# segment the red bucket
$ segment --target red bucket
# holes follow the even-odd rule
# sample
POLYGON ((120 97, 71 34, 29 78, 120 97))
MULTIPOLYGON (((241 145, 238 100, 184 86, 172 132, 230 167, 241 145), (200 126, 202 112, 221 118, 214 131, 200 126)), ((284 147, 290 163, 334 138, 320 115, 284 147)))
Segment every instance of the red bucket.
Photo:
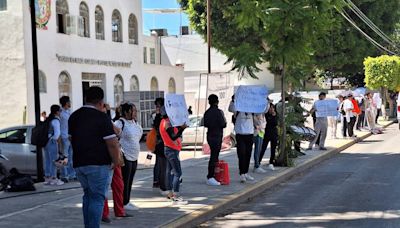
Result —
POLYGON ((223 185, 229 185, 230 182, 229 167, 228 163, 223 160, 219 160, 216 165, 215 172, 215 179, 223 185))

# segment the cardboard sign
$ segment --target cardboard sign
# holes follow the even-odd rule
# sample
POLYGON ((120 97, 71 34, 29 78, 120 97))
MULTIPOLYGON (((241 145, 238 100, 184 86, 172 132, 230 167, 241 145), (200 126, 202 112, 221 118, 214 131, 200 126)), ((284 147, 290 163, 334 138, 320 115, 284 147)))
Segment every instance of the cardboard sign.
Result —
POLYGON ((187 108, 186 102, 184 96, 185 95, 177 94, 166 94, 165 97, 165 105, 166 111, 171 123, 173 127, 181 126, 186 123, 188 126, 189 124, 189 114, 187 108))
POLYGON ((267 105, 267 98, 268 92, 266 87, 264 86, 255 85, 253 86, 239 86, 235 94, 235 107, 236 111, 250 113, 263 113, 266 111, 267 105))
POLYGON ((328 100, 319 100, 315 101, 314 106, 314 107, 316 111, 316 117, 323 117, 334 116, 338 116, 339 112, 338 111, 338 107, 339 105, 337 100, 330 99, 328 100))

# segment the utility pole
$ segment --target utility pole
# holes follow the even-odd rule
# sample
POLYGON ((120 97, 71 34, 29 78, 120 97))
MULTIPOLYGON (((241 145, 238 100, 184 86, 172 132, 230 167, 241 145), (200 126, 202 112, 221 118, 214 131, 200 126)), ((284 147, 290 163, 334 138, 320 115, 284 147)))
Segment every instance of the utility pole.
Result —
MULTIPOLYGON (((36 24, 35 4, 35 0, 30 0, 30 8, 32 40, 32 49, 33 71, 34 92, 35 108, 35 122, 37 126, 40 122, 40 101, 39 80, 38 57, 37 43, 36 24)), ((37 174, 37 182, 44 182, 43 163, 43 156, 41 147, 37 146, 36 149, 37 174)))
MULTIPOLYGON (((207 36, 208 54, 208 74, 212 73, 211 72, 211 0, 207 0, 207 36)), ((208 75, 207 77, 207 85, 208 83, 208 75)))

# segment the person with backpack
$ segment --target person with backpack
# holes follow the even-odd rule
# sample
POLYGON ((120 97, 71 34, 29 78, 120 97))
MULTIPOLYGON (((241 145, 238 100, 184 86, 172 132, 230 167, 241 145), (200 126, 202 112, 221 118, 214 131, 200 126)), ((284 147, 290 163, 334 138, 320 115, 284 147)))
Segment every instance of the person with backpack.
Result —
POLYGON ((217 95, 211 94, 208 98, 208 100, 210 107, 204 114, 204 125, 207 129, 207 141, 210 147, 211 152, 210 153, 210 158, 208 166, 208 172, 207 179, 206 183, 211 186, 218 186, 222 184, 215 179, 215 168, 217 163, 219 159, 219 154, 221 150, 222 144, 223 134, 223 130, 227 124, 223 111, 218 108, 219 101, 217 95))
POLYGON ((236 134, 237 146, 237 154, 239 162, 239 168, 240 182, 244 183, 247 181, 252 181, 255 179, 248 174, 249 168, 252 152, 254 131, 253 113, 248 113, 238 112, 235 107, 234 100, 234 96, 229 106, 229 112, 234 113, 234 130, 236 134))
POLYGON ((58 158, 59 150, 60 137, 61 133, 60 128, 60 119, 61 107, 58 105, 52 105, 50 109, 51 111, 49 116, 46 120, 48 128, 48 142, 44 148, 45 162, 45 185, 52 185, 59 186, 65 183, 57 178, 57 168, 55 164, 56 159, 58 158))
POLYGON ((160 133, 163 140, 165 146, 164 149, 165 156, 167 159, 167 167, 166 171, 167 181, 167 191, 169 191, 167 198, 172 200, 173 204, 179 204, 183 205, 189 203, 184 200, 180 194, 180 188, 182 172, 179 154, 182 148, 181 138, 183 131, 187 128, 187 124, 177 127, 172 126, 164 106, 161 109, 161 114, 163 118, 160 124, 160 133))
POLYGON ((143 129, 137 121, 137 109, 135 105, 129 103, 125 103, 121 105, 121 118, 114 123, 116 127, 120 129, 119 139, 121 144, 124 161, 124 165, 122 168, 122 175, 124 183, 123 199, 124 209, 127 210, 139 210, 134 204, 130 202, 131 191, 134 177, 137 169, 139 153, 140 151, 140 140, 143 134, 143 129))

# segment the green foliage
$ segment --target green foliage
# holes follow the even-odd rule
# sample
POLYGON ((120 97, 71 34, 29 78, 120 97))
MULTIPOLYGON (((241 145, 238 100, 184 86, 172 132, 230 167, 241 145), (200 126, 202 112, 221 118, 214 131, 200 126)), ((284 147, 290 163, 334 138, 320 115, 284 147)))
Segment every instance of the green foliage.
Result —
POLYGON ((400 84, 400 58, 397 56, 390 56, 385 55, 374 58, 370 57, 366 58, 364 62, 365 70, 365 82, 367 87, 371 89, 375 89, 386 88, 390 90, 395 90, 400 84))

